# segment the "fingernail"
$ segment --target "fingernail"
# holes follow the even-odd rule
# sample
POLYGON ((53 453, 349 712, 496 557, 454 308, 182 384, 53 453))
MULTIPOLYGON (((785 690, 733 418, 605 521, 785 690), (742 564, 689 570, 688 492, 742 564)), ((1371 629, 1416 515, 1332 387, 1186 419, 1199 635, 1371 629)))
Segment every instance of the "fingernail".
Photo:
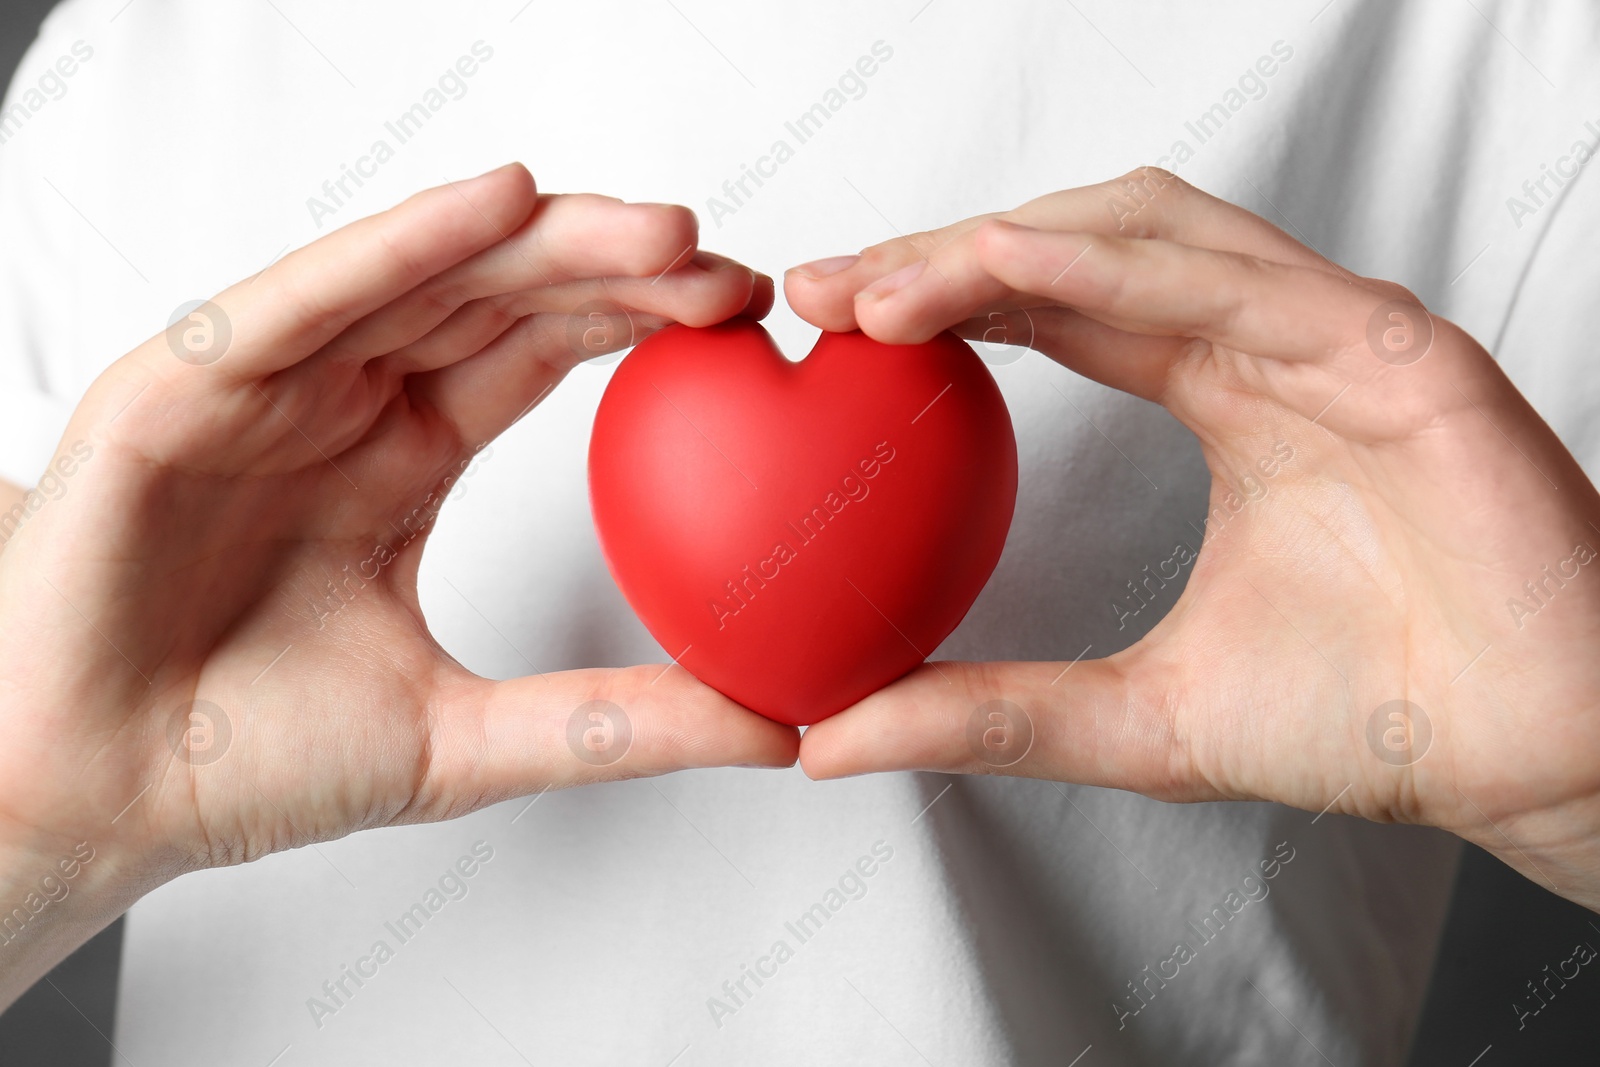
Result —
POLYGON ((883 299, 907 286, 922 274, 926 266, 926 261, 920 259, 883 277, 858 293, 858 298, 883 299))
POLYGON ((823 278, 843 271, 860 261, 860 255, 844 255, 819 259, 791 268, 791 272, 810 279, 823 278))
POLYGON ((519 162, 511 162, 492 169, 480 175, 476 178, 469 180, 474 181, 481 180, 504 172, 523 165, 519 162))

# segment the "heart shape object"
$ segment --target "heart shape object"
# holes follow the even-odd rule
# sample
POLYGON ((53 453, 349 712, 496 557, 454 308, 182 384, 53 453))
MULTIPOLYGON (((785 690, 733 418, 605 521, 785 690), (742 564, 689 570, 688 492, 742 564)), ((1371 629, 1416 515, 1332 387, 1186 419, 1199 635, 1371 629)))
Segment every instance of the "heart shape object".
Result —
POLYGON ((668 327, 643 342, 619 365, 598 406, 588 460, 591 504, 602 551, 618 585, 641 620, 677 663, 731 699, 772 719, 794 725, 814 724, 886 685, 921 663, 962 620, 999 560, 1013 514, 1017 485, 1017 449, 1008 410, 987 368, 966 343, 948 333, 918 345, 885 345, 858 333, 824 333, 804 362, 791 363, 754 321, 735 321, 707 328, 668 327))

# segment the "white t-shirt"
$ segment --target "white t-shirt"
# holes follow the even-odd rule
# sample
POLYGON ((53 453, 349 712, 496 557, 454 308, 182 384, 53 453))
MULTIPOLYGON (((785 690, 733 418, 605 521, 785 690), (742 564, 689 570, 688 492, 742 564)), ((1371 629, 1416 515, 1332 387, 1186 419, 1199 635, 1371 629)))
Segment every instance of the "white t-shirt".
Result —
MULTIPOLYGON (((0 475, 31 484, 76 399, 105 364, 165 325, 173 309, 259 270, 284 251, 425 186, 524 159, 545 188, 684 202, 701 212, 703 243, 769 272, 1158 162, 1280 224, 1359 273, 1399 280, 1489 344, 1593 473, 1600 462, 1596 377, 1582 364, 1598 321, 1590 266, 1600 193, 1571 146, 1600 139, 1593 67, 1600 15, 1581 0, 1540 5, 1253 0, 1227 5, 1026 2, 760 5, 713 2, 213 4, 192 0, 70 0, 54 13, 10 88, 0 160, 0 475), (818 103, 829 117, 790 128, 818 103)), ((499 806, 451 824, 378 831, 176 881, 138 904, 129 920, 115 1044, 131 1063, 385 1063, 890 1064, 1402 1064, 1452 885, 1458 846, 1445 834, 1259 804, 1170 805, 1115 791, 994 777, 895 774, 813 784, 800 773, 725 769, 585 788, 499 806), (1181 941, 1193 954, 1171 981, 1154 981, 1181 941)), ((1042 356, 989 352, 1019 435, 1022 489, 1007 550, 990 584, 939 657, 1071 659, 1126 647, 1176 600, 1176 583, 1119 630, 1118 590, 1204 522, 1208 479, 1193 437, 1160 409, 1080 379, 1042 356)), ((584 474, 587 432, 609 369, 585 365, 479 460, 442 516, 421 572, 422 607, 444 647, 484 675, 664 660, 607 575, 588 518, 584 474)), ((806 351, 815 332, 780 305, 769 325, 792 355, 806 351)))

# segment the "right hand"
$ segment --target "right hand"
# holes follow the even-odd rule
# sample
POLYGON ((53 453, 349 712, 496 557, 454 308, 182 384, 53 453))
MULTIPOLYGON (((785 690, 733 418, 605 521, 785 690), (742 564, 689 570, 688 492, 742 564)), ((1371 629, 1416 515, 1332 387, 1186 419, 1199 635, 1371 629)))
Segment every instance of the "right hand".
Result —
POLYGON ((696 249, 696 220, 686 208, 537 193, 529 172, 517 165, 427 192, 324 238, 214 299, 232 326, 231 346, 205 366, 177 359, 162 333, 111 366, 89 389, 64 438, 93 448, 56 498, 28 518, 0 559, 0 880, 8 901, 85 840, 97 855, 66 902, 41 913, 31 957, 9 946, 0 966, 0 1007, 59 956, 155 885, 187 870, 242 861, 369 827, 450 818, 507 798, 590 781, 733 763, 783 767, 797 759, 797 732, 741 708, 673 666, 577 670, 495 682, 466 671, 433 640, 417 602, 416 577, 431 513, 472 454, 535 405, 581 357, 568 347, 568 314, 601 297, 641 312, 642 333, 675 320, 698 326, 770 308, 771 280, 696 249), (597 720, 589 737, 614 747, 582 759, 569 724, 580 705, 599 699, 621 707, 632 727, 629 747, 597 720), (228 731, 231 747, 210 763, 183 745, 192 701, 228 731), (342 608, 320 621, 310 603, 327 601, 329 579, 343 586, 342 608))

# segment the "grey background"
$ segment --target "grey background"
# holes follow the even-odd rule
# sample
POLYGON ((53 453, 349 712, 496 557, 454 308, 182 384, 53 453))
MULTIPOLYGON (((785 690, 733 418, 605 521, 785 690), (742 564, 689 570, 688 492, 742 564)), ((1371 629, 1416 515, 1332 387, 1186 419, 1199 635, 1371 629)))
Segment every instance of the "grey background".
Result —
MULTIPOLYGON (((1600 1028, 1600 977, 1584 971, 1520 1029, 1513 1003, 1527 995, 1526 985, 1572 954, 1574 945, 1583 940, 1600 947, 1600 918, 1537 887, 1476 848, 1468 847, 1465 856, 1432 985, 1411 1059, 1411 1067, 1494 1067, 1498 1065, 1595 1062, 1600 1028)), ((6 1066, 103 1067, 119 1060, 111 1045, 124 921, 119 920, 58 966, 0 1018, 0 1063, 6 1066)), ((6 83, 55 0, 0 0, 0 84, 6 83)))

